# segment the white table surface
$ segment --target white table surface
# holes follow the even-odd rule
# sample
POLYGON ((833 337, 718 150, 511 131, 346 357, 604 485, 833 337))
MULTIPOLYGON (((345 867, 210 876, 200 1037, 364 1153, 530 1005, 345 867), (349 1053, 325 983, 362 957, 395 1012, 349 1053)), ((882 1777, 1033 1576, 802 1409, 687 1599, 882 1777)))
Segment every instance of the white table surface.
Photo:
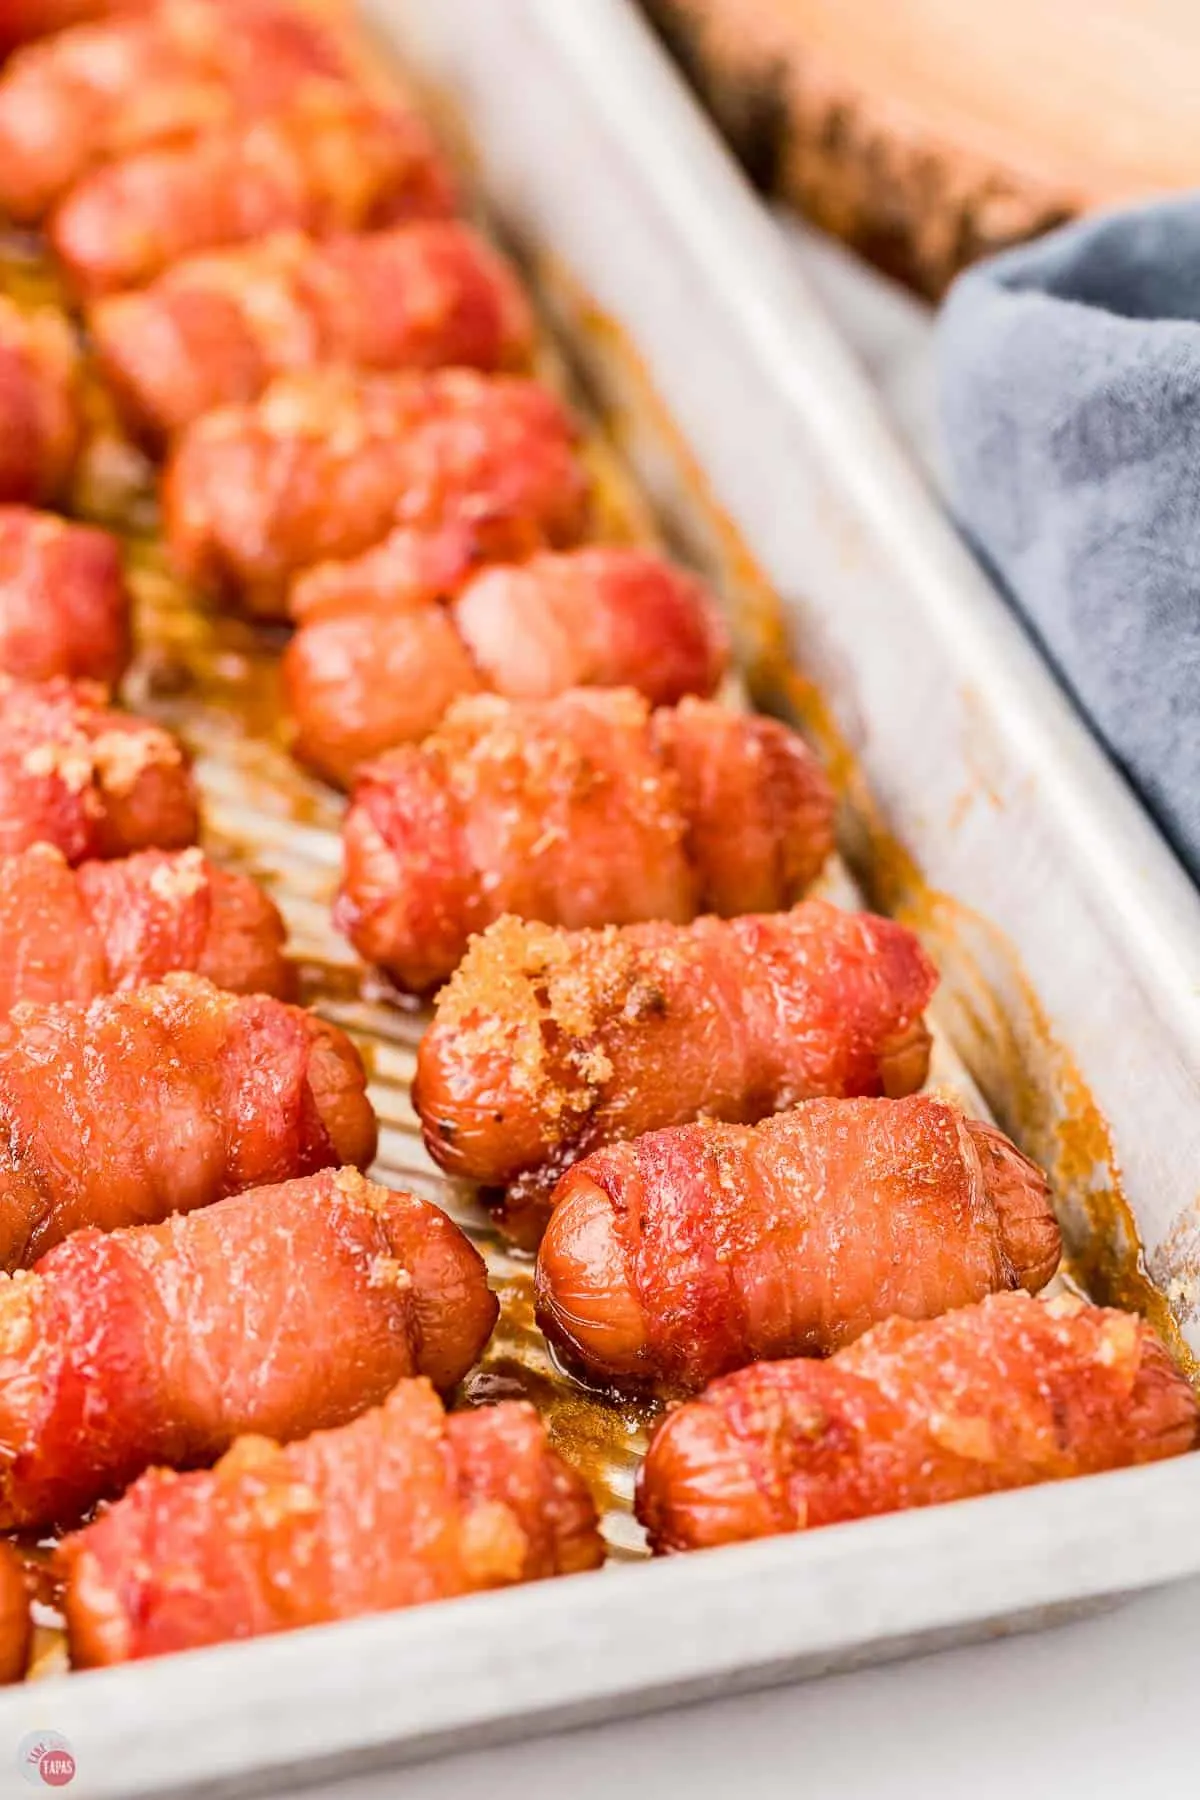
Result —
POLYGON ((324 1790, 330 1800, 614 1800, 626 1795, 655 1800, 969 1800, 1188 1800, 1200 1791, 1200 1762, 1195 1724, 1200 1683, 1200 1581, 1134 1599, 1106 1615, 1044 1632, 798 1686, 438 1761, 324 1790))
MULTIPOLYGON (((765 1693, 463 1755, 317 1790, 321 1800, 535 1800, 558 1794, 574 1800, 622 1800, 623 1793, 668 1800, 939 1800, 1132 1800, 1200 1796, 1200 1581, 1140 1596, 1106 1614, 1041 1632, 765 1693)), ((926 309, 889 284, 868 276, 838 250, 789 225, 798 260, 856 344, 890 415, 923 461, 932 466, 935 454, 926 309)))

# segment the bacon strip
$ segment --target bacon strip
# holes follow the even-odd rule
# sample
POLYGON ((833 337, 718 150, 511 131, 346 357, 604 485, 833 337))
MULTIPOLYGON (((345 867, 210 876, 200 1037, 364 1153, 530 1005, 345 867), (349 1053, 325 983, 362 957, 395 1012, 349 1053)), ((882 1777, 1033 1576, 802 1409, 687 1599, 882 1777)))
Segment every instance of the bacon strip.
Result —
POLYGON ((190 846, 199 831, 198 798, 186 753, 176 738, 158 726, 108 707, 106 690, 95 683, 59 678, 42 683, 23 683, 0 674, 0 856, 14 855, 40 840, 55 845, 70 862, 122 856, 149 847, 175 849, 190 846))
POLYGON ((241 0, 235 12, 205 0, 159 0, 152 10, 85 24, 30 46, 11 59, 0 76, 0 208, 19 223, 34 224, 100 163, 161 143, 183 144, 205 133, 283 105, 313 76, 346 80, 348 69, 331 33, 299 9, 265 0, 241 0))
POLYGON ((30 682, 60 676, 92 679, 114 687, 125 673, 131 655, 130 599, 124 580, 118 541, 106 531, 64 521, 55 515, 19 506, 0 506, 0 671, 30 682))
POLYGON ((194 141, 140 152, 102 166, 76 184, 51 218, 50 242, 76 291, 85 298, 146 285, 183 258, 292 229, 323 237, 333 232, 371 230, 409 219, 443 217, 455 210, 454 186, 427 126, 412 112, 383 108, 340 84, 312 81, 289 104, 267 115, 205 134, 194 141))
POLYGON ((458 586, 460 570, 413 534, 396 533, 381 547, 350 563, 321 565, 294 584, 289 605, 300 626, 284 655, 283 674, 296 755, 337 785, 348 785, 361 764, 402 743, 419 741, 435 729, 454 700, 485 687, 515 699, 549 699, 574 686, 632 686, 654 704, 671 705, 688 694, 711 695, 725 673, 730 647, 714 600, 700 580, 650 550, 612 546, 538 555, 523 564, 485 568, 464 583, 449 606, 440 602, 458 586))
POLYGON ((332 363, 368 370, 431 369, 452 364, 496 371, 525 365, 532 349, 532 317, 511 267, 472 228, 454 221, 430 221, 374 233, 314 240, 296 232, 177 264, 148 289, 101 300, 88 319, 104 375, 133 427, 154 442, 169 438, 217 406, 253 402, 276 375, 332 363))
POLYGON ((787 908, 811 884, 832 848, 834 796, 818 762, 799 737, 777 722, 695 700, 655 712, 632 690, 584 690, 543 702, 512 702, 491 696, 460 700, 422 746, 400 748, 360 772, 343 831, 344 877, 334 919, 363 957, 384 967, 400 985, 418 992, 448 977, 464 955, 469 937, 505 913, 571 927, 787 908))
POLYGON ((904 1095, 920 1087, 928 1068, 929 1038, 921 1017, 937 983, 935 972, 912 933, 892 922, 810 900, 786 914, 569 932, 505 917, 475 940, 439 999, 418 1053, 414 1098, 430 1153, 446 1171, 491 1186, 515 1185, 509 1207, 536 1206, 565 1167, 599 1146, 702 1116, 747 1124, 815 1096, 904 1095))
POLYGON ((532 1406, 514 1401, 446 1417, 428 1383, 414 1380, 397 1386, 385 1405, 342 1427, 283 1449, 261 1438, 242 1439, 211 1472, 184 1475, 152 1470, 94 1523, 66 1542, 61 1553, 72 1659, 79 1666, 107 1664, 393 1609, 595 1568, 604 1558, 594 1508, 580 1477, 555 1453, 532 1406))
POLYGON ((455 1224, 429 1203, 370 1184, 351 1168, 238 1195, 197 1213, 106 1234, 81 1230, 44 1256, 32 1272, 0 1279, 0 1527, 25 1528, 76 1518, 99 1498, 119 1491, 153 1462, 182 1468, 212 1461, 246 1431, 288 1440, 343 1423, 383 1399, 399 1379, 421 1373, 445 1390, 461 1379, 481 1354, 499 1311, 481 1258, 455 1224))
POLYGON ((1007 1293, 921 1324, 893 1318, 825 1363, 794 1361, 758 1364, 715 1382, 701 1397, 671 1412, 656 1430, 638 1483, 637 1512, 657 1552, 693 1550, 1155 1461, 1193 1449, 1197 1440, 1197 1399, 1149 1326, 1134 1316, 1063 1297, 1047 1302, 1007 1293))
POLYGON ((1036 1293, 1056 1272, 1062 1246, 1044 1175, 998 1131, 932 1098, 817 1100, 751 1128, 706 1122, 663 1131, 594 1152, 560 1180, 536 1267, 538 1320, 547 1335, 595 1380, 655 1383, 686 1392, 751 1361, 836 1351, 888 1316, 924 1319, 1018 1284, 1036 1293))
POLYGON ((672 705, 690 693, 705 697, 716 690, 729 664, 729 640, 715 599, 702 580, 654 552, 634 547, 600 546, 561 555, 543 554, 520 565, 486 569, 460 591, 452 608, 456 625, 486 685, 512 698, 547 699, 572 686, 633 686, 654 705, 672 705))
POLYGON ((299 571, 326 560, 351 557, 381 543, 395 527, 421 535, 443 571, 464 575, 476 562, 522 555, 544 543, 574 542, 585 524, 586 482, 576 451, 574 426, 556 397, 533 381, 456 369, 428 374, 371 375, 330 368, 280 377, 254 406, 225 408, 206 416, 183 434, 166 472, 163 500, 168 537, 178 571, 205 587, 237 596, 254 612, 283 616, 289 584, 299 571))
POLYGON ((71 475, 80 446, 77 350, 65 318, 50 307, 25 312, 6 296, 0 295, 0 503, 49 503, 61 497, 71 475))
POLYGON ((0 860, 0 1016, 22 1002, 89 1001, 107 993, 156 981, 172 971, 191 971, 230 991, 288 997, 293 985, 291 968, 284 954, 285 928, 274 902, 247 877, 217 868, 196 848, 177 853, 149 851, 115 861, 86 863, 73 870, 54 846, 37 843, 20 854, 0 860))
POLYGON ((107 1230, 194 1210, 248 1187, 276 1182, 344 1163, 366 1168, 375 1154, 376 1128, 360 1057, 344 1033, 301 1009, 266 996, 231 996, 194 975, 176 974, 155 985, 81 1004, 20 1005, 0 1027, 0 1113, 6 1129, 0 1155, 0 1268, 27 1266, 72 1231, 89 1226, 107 1230))

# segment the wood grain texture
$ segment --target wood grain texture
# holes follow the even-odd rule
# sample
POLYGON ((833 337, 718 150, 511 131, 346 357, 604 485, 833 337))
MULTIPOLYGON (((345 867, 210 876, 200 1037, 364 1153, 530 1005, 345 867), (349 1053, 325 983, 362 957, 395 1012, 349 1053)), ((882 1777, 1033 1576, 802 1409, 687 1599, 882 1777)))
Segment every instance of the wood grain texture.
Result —
POLYGON ((1180 0, 1016 0, 991 9, 964 7, 950 0, 678 0, 645 0, 648 8, 758 182, 784 195, 825 228, 925 293, 937 294, 969 261, 1087 210, 1193 184, 1200 170, 1200 142, 1191 77, 1200 49, 1200 10, 1180 0))

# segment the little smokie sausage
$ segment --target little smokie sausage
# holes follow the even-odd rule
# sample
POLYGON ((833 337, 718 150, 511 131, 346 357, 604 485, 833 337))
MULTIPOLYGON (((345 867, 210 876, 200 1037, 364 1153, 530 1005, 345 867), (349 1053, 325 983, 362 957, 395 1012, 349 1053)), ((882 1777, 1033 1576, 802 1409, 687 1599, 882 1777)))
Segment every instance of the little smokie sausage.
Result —
POLYGON ((82 439, 78 353, 64 315, 49 307, 23 311, 6 296, 0 294, 0 503, 49 504, 63 498, 75 465, 82 439))
POLYGON ((141 151, 102 166, 76 184, 52 216, 48 236, 71 285, 84 299, 148 284, 179 260, 210 250, 255 241, 277 230, 299 230, 315 235, 380 228, 408 218, 441 217, 454 211, 454 187, 426 124, 411 112, 382 106, 340 84, 316 81, 305 86, 289 103, 265 115, 206 133, 189 142, 141 151))
POLYGON ((512 698, 545 699, 571 686, 634 686, 654 705, 672 705, 690 693, 704 698, 714 693, 729 664, 729 640, 713 594, 697 576, 650 550, 632 546, 593 546, 567 554, 541 554, 521 564, 482 570, 453 600, 455 623, 486 685, 512 698))
POLYGON ((1037 1292, 1055 1273, 1062 1245, 1045 1178, 999 1131, 925 1095, 903 1099, 814 1100, 750 1128, 702 1121, 600 1149, 572 1168, 559 1183, 537 1263, 537 1317, 547 1335, 594 1380, 652 1383, 693 1392, 716 1376, 758 1359, 830 1354, 888 1316, 924 1319, 1014 1286, 1037 1292))
POLYGON ((572 542, 583 529, 587 489, 572 422, 556 397, 534 381, 455 369, 425 374, 377 374, 326 368, 278 378, 255 405, 219 409, 183 432, 167 470, 163 499, 168 539, 179 572, 202 585, 239 598, 253 612, 283 615, 290 581, 298 572, 324 560, 349 557, 381 543, 394 528, 415 532, 445 547, 447 565, 465 573, 475 562, 519 555, 548 543, 572 542))
POLYGON ((574 928, 651 919, 686 921, 705 911, 726 914, 787 908, 811 885, 832 848, 834 796, 820 765, 799 736, 780 723, 693 699, 655 712, 632 690, 581 689, 544 702, 515 702, 489 696, 457 701, 438 730, 418 746, 398 748, 360 772, 343 830, 344 878, 334 917, 363 957, 384 967, 401 986, 418 991, 446 978, 462 958, 470 937, 504 913, 574 928))
POLYGON ((43 842, 0 862, 0 1016, 21 1002, 89 1001, 103 994, 152 982, 174 971, 191 971, 232 992, 290 995, 293 975, 284 953, 285 928, 274 902, 246 876, 216 868, 197 848, 175 853, 147 851, 128 858, 70 867, 60 851, 43 842))
POLYGON ((480 235, 457 221, 430 221, 367 234, 316 240, 294 232, 179 263, 142 292, 111 296, 92 307, 88 322, 103 374, 135 431, 160 442, 220 405, 251 402, 279 374, 329 363, 374 370, 425 369, 454 365, 494 370, 521 366, 532 351, 532 316, 514 272, 480 235))
POLYGON ((595 1510, 582 1479, 551 1448, 536 1412, 526 1403, 510 1402, 447 1416, 425 1380, 401 1383, 383 1405, 347 1425, 283 1448, 264 1438, 241 1439, 211 1472, 180 1475, 151 1470, 96 1521, 65 1543, 60 1554, 72 1660, 78 1665, 96 1666, 373 1613, 595 1568, 604 1559, 595 1510))
POLYGON ((276 1182, 344 1163, 365 1168, 375 1155, 376 1127, 360 1058, 343 1032, 297 1007, 263 996, 228 995, 197 976, 179 973, 153 985, 83 1004, 19 1005, 0 1027, 0 1112, 7 1125, 0 1161, 0 1267, 25 1267, 70 1232, 89 1226, 107 1230, 201 1207, 247 1187, 276 1182))
POLYGON ((211 1462, 247 1431, 288 1440, 343 1423, 383 1399, 399 1379, 420 1374, 447 1390, 467 1373, 490 1336, 498 1310, 482 1260, 457 1226, 433 1204, 368 1183, 355 1169, 347 1168, 244 1193, 187 1216, 113 1232, 77 1231, 26 1272, 0 1279, 0 1528, 27 1528, 75 1519, 98 1499, 119 1491, 151 1463, 185 1467, 211 1462))
POLYGON ((158 143, 188 141, 232 121, 272 109, 315 76, 344 77, 344 64, 331 33, 298 8, 263 0, 240 0, 236 13, 209 0, 159 0, 151 11, 96 22, 46 38, 13 57, 0 74, 0 209, 19 223, 36 224, 75 184, 102 163, 158 143))
POLYGON ((320 565, 294 583, 288 604, 299 626, 284 656, 283 671, 296 755, 339 786, 348 784, 361 763, 401 743, 419 741, 438 725, 454 698, 486 688, 515 699, 544 700, 575 686, 632 686, 654 705, 671 705, 689 694, 712 695, 727 667, 730 646, 713 597, 695 576, 652 551, 622 545, 536 555, 521 564, 486 567, 462 583, 461 559, 435 551, 414 534, 398 534, 352 563, 320 565))
POLYGON ((1062 1297, 1044 1303, 1019 1293, 998 1295, 922 1324, 893 1318, 823 1363, 807 1360, 757 1364, 717 1381, 700 1396, 669 1413, 654 1433, 638 1484, 637 1511, 656 1552, 694 1550, 1164 1459, 1192 1449, 1197 1441, 1197 1399, 1150 1327, 1135 1316, 1062 1297))
POLYGON ((107 689, 91 682, 58 678, 35 684, 0 675, 0 855, 12 855, 41 840, 59 848, 70 863, 123 856, 146 848, 177 849, 192 845, 199 831, 198 795, 185 749, 171 732, 109 706, 107 689))
POLYGON ((434 1018, 419 1047, 414 1097, 430 1152, 448 1172, 491 1186, 520 1184, 509 1203, 544 1200, 559 1173, 602 1144, 705 1116, 748 1124, 813 1096, 904 1095, 920 1087, 927 1071, 930 1039, 922 1018, 937 976, 913 933, 890 921, 811 900, 784 914, 570 932, 505 917, 476 939, 437 1002, 434 1018))
POLYGON ((130 598, 123 576, 119 543, 109 532, 61 519, 55 515, 15 505, 0 507, 0 672, 31 682, 59 677, 92 679, 111 687, 120 682, 131 656, 130 598))

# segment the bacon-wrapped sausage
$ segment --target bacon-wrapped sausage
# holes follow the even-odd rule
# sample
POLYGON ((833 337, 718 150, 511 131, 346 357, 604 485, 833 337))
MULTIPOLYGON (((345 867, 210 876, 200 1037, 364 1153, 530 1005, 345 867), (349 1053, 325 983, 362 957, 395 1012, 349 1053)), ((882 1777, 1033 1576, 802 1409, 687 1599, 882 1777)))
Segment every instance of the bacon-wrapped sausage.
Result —
POLYGON ((482 237, 458 221, 430 221, 373 233, 316 240, 295 232, 177 264, 147 290, 105 298, 92 309, 89 323, 103 373, 135 430, 161 441, 219 406, 254 401, 276 374, 332 363, 369 370, 429 369, 452 364, 496 371, 525 364, 532 348, 532 315, 513 271, 482 237))
POLYGON ((86 298, 146 284, 183 258, 290 229, 321 236, 332 232, 370 230, 408 219, 445 216, 454 210, 454 187, 426 124, 411 112, 383 108, 340 84, 314 81, 271 114, 205 134, 190 142, 140 152, 103 166, 79 182, 55 211, 50 225, 50 242, 76 290, 86 298))
POLYGON ((347 785, 360 764, 400 743, 420 740, 436 727, 453 699, 484 687, 515 698, 546 699, 573 686, 632 686, 654 704, 669 705, 692 693, 707 697, 718 685, 728 664, 728 640, 714 601, 700 580, 652 551, 624 546, 539 554, 523 564, 484 568, 467 581, 447 608, 438 603, 455 586, 459 570, 413 534, 396 533, 384 546, 350 563, 322 565, 298 579, 289 605, 300 626, 285 654, 283 670, 298 756, 336 784, 347 785))
POLYGON ((475 562, 523 554, 543 543, 567 543, 579 536, 585 521, 586 483, 570 418, 554 395, 534 381, 462 370, 386 375, 323 369, 278 378, 254 407, 219 409, 184 431, 165 475, 164 510, 169 541, 179 572, 202 585, 239 596, 252 611, 283 615, 289 582, 298 571, 325 560, 349 557, 381 543, 394 527, 433 539, 443 567, 464 574, 475 562))
POLYGON ((270 0, 241 0, 234 17, 210 0, 161 0, 151 11, 79 26, 25 48, 0 73, 0 209, 19 223, 35 224, 78 182, 101 163, 161 143, 180 144, 226 124, 280 107, 311 77, 344 78, 347 71, 332 34, 300 9, 270 0))
POLYGON ((1191 1450, 1197 1442, 1197 1399, 1149 1326, 1134 1316, 1063 1296, 1044 1303, 1021 1293, 996 1295, 927 1323, 888 1320, 825 1363, 803 1360, 757 1364, 717 1381, 701 1396, 669 1413, 653 1436, 638 1485, 637 1512, 657 1552, 692 1550, 1150 1462, 1191 1450))
POLYGON ((0 506, 0 671, 31 682, 57 677, 90 678, 114 687, 124 673, 130 658, 130 600, 123 576, 119 544, 109 533, 21 506, 0 506))
POLYGON ((25 312, 0 294, 0 503, 50 503, 63 494, 80 448, 80 431, 77 351, 65 317, 50 307, 25 312))
POLYGON ((749 1128, 702 1121, 596 1151, 562 1177, 539 1254, 536 1281, 539 1322, 547 1335, 593 1378, 603 1381, 651 1382, 686 1392, 751 1361, 834 1352, 891 1314, 921 1320, 1010 1287, 1039 1291, 1057 1269, 1062 1244, 1043 1175, 999 1131, 931 1098, 818 1100, 749 1128))
POLYGON ((0 1279, 0 1525, 9 1530, 75 1519, 96 1500, 118 1491, 152 1463, 184 1468, 213 1461, 242 1433, 259 1432, 285 1441, 343 1423, 385 1398, 398 1380, 421 1373, 445 1390, 466 1375, 489 1337, 498 1311, 482 1259, 452 1220, 426 1201, 369 1184, 351 1168, 238 1195, 185 1217, 114 1232, 79 1231, 42 1258, 33 1271, 0 1279))
POLYGON ((198 799, 185 751, 176 738, 158 726, 108 707, 106 690, 94 683, 59 678, 42 683, 24 683, 0 674, 0 856, 12 855, 41 840, 56 845, 70 862, 122 856, 147 847, 175 849, 191 845, 198 832, 198 799))
POLYGON ((14 856, 0 859, 0 1017, 21 1002, 89 1001, 106 993, 142 985, 176 971, 193 972, 230 991, 288 996, 292 988, 292 972, 284 954, 285 928, 275 904, 249 877, 219 869, 194 848, 174 854, 150 850, 122 860, 86 863, 73 870, 55 847, 41 842, 14 856))
POLYGON ((719 684, 729 663, 729 640, 714 599, 699 578, 646 549, 609 546, 582 549, 569 555, 539 555, 518 566, 484 570, 459 593, 453 607, 456 624, 487 686, 513 698, 546 699, 570 686, 634 686, 656 705, 671 705, 689 694, 709 696, 719 684))
POLYGON ((514 702, 487 695, 456 702, 440 728, 420 746, 401 747, 361 770, 343 832, 344 878, 334 918, 363 957, 382 966, 404 987, 420 992, 452 974, 470 937, 505 913, 572 927, 787 908, 815 878, 832 847, 834 796, 818 762, 800 738, 780 723, 693 699, 655 712, 632 690, 581 689, 545 702, 514 702))
POLYGON ((33 1626, 30 1605, 31 1595, 24 1567, 16 1550, 8 1543, 0 1542, 0 1686, 22 1681, 26 1673, 32 1648, 33 1626))
MULTIPOLYGON (((398 744, 419 741, 435 729, 455 700, 480 690, 480 678, 448 608, 431 598, 415 603, 381 603, 373 607, 331 608, 293 634, 282 659, 285 706, 292 727, 292 754, 336 786, 348 787, 363 764, 398 744)), ((397 553, 397 541, 387 545, 387 555, 397 553)))
POLYGON ((153 1470, 61 1549, 71 1654, 76 1665, 109 1664, 593 1569, 604 1560, 594 1507, 581 1478, 554 1452, 533 1407, 516 1401, 446 1416, 427 1381, 401 1382, 384 1405, 341 1427, 282 1449, 263 1438, 241 1439, 211 1472, 179 1475, 153 1470))
POLYGON ((234 996, 191 974, 175 974, 156 984, 83 1004, 20 1005, 0 1027, 0 1112, 7 1126, 0 1152, 0 1268, 26 1266, 72 1231, 88 1226, 108 1230, 206 1206, 232 1193, 346 1163, 365 1168, 375 1155, 376 1127, 359 1055, 343 1032, 295 1006, 264 996, 234 996))
POLYGON ((566 1167, 595 1148, 702 1116, 747 1124, 815 1096, 903 1095, 918 1089, 927 1074, 930 1041, 922 1017, 936 984, 936 973, 912 932, 890 921, 810 900, 786 914, 569 932, 505 917, 476 939, 437 1002, 434 1018, 419 1047, 414 1098, 431 1155, 447 1171, 490 1186, 516 1184, 509 1205, 536 1204, 566 1167))

